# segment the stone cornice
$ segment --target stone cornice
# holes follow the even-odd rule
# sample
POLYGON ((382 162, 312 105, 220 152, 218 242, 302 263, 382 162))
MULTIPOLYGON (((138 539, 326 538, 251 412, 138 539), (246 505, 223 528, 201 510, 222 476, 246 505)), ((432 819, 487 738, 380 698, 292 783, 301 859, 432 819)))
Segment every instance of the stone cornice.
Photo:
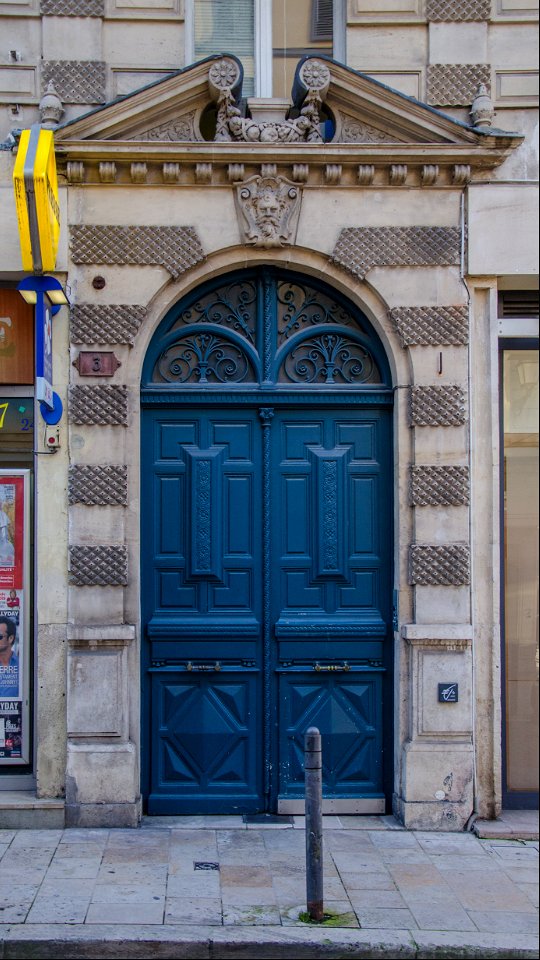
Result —
POLYGON ((372 144, 288 144, 276 145, 233 143, 203 143, 81 140, 58 143, 56 148, 59 170, 71 183, 164 183, 204 183, 225 184, 262 171, 262 167, 271 163, 278 173, 309 185, 333 184, 418 185, 426 186, 459 185, 500 165, 521 140, 514 137, 486 137, 478 144, 372 144), (405 167, 397 178, 392 168, 405 167))

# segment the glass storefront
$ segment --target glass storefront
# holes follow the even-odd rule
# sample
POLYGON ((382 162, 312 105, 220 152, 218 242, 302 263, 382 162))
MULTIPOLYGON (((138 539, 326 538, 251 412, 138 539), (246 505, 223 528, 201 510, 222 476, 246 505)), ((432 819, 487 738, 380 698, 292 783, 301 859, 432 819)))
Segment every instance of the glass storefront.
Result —
POLYGON ((505 728, 504 745, 505 767, 505 795, 502 802, 508 807, 527 807, 537 805, 539 774, 538 691, 539 660, 538 635, 538 583, 539 561, 538 526, 539 504, 539 419, 538 406, 539 370, 537 350, 516 348, 504 349, 502 356, 503 396, 504 492, 504 606, 505 728))

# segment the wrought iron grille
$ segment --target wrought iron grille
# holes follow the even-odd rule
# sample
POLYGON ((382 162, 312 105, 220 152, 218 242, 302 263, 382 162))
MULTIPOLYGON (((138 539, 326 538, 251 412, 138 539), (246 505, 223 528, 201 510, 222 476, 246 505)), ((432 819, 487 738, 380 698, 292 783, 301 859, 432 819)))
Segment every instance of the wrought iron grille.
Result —
POLYGON ((382 355, 364 318, 351 304, 323 284, 290 274, 285 278, 272 268, 262 268, 214 283, 170 312, 150 348, 144 383, 155 385, 209 386, 240 385, 288 386, 292 385, 346 387, 384 383, 377 357, 382 355))

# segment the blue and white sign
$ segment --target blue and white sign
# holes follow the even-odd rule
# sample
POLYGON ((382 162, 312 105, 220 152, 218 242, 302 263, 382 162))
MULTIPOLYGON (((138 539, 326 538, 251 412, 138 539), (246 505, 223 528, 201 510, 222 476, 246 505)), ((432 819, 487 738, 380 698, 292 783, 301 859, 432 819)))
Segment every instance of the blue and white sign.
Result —
POLYGON ((43 402, 50 410, 54 406, 52 382, 53 378, 52 363, 52 306, 45 294, 37 297, 35 316, 36 330, 36 399, 43 402))

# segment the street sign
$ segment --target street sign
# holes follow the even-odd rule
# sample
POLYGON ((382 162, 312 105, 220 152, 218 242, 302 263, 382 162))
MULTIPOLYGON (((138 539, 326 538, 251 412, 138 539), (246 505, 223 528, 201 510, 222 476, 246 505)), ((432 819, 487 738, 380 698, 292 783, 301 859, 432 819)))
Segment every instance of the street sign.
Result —
POLYGON ((41 273, 55 268, 60 232, 60 214, 53 133, 35 124, 31 128, 22 131, 14 169, 13 178, 23 269, 30 272, 41 273))

